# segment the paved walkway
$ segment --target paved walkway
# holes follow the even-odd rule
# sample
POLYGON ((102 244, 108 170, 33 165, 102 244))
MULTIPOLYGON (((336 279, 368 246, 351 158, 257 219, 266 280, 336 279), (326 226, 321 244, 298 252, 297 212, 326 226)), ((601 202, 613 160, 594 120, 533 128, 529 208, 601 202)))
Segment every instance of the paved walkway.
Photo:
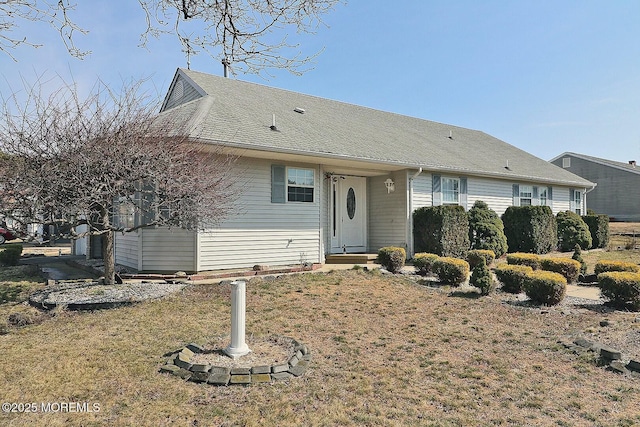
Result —
MULTIPOLYGON (((67 261, 72 261, 75 259, 84 259, 84 257, 75 257, 70 255, 70 249, 68 245, 62 245, 57 247, 37 246, 26 248, 23 253, 43 254, 44 256, 29 258, 21 260, 21 263, 32 263, 39 264, 43 267, 43 271, 48 274, 50 279, 57 280, 62 280, 88 278, 92 276, 85 270, 80 269, 67 264, 67 261)), ((567 296, 596 300, 600 300, 600 289, 596 286, 567 285, 567 296)), ((313 272, 328 272, 338 270, 348 270, 353 268, 355 264, 324 264, 313 272)), ((205 279, 195 281, 195 283, 217 283, 224 279, 219 278, 205 279)), ((254 275, 248 276, 244 276, 240 272, 238 276, 234 276, 233 279, 247 280, 255 277, 254 275)), ((368 264, 367 267, 371 269, 380 267, 380 264, 368 264)), ((404 268, 413 270, 412 265, 404 268)))

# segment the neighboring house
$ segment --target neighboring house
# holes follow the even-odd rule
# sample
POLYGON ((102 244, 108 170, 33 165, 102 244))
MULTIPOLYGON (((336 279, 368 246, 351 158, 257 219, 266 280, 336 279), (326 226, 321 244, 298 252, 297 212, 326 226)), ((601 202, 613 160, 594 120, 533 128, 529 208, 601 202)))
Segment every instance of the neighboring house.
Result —
POLYGON ((237 212, 218 226, 197 232, 148 228, 116 237, 115 262, 143 271, 200 271, 251 267, 256 264, 291 265, 303 262, 324 263, 328 254, 375 252, 383 246, 393 245, 406 248, 409 255, 413 253, 412 212, 419 207, 446 204, 459 204, 469 209, 476 200, 483 200, 500 215, 511 205, 542 204, 550 206, 554 213, 570 209, 576 201, 585 210, 583 194, 594 187, 593 183, 482 132, 400 115, 288 91, 178 68, 164 102, 161 113, 190 116, 193 137, 204 143, 226 146, 240 156, 237 167, 237 184, 243 188, 237 203, 237 212))
POLYGON ((638 198, 638 190, 640 186, 640 170, 634 160, 624 163, 570 152, 566 152, 549 161, 550 162, 588 180, 597 184, 596 188, 588 194, 588 200, 589 208, 599 214, 607 214, 612 220, 623 221, 640 221, 640 198, 638 198))

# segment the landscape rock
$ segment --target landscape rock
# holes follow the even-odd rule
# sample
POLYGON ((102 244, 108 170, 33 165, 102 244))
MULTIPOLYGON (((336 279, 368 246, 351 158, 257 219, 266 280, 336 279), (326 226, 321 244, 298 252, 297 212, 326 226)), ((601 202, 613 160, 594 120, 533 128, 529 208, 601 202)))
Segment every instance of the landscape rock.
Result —
POLYGON ((622 353, 619 351, 606 346, 603 346, 600 350, 600 355, 603 359, 610 360, 620 360, 622 357, 622 353))

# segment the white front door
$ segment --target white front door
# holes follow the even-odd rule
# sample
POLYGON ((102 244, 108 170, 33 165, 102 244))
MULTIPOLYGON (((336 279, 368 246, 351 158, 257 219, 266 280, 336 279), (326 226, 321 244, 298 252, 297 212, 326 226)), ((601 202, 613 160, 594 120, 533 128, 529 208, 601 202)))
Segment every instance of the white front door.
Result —
POLYGON ((335 176, 332 181, 331 202, 331 253, 349 253, 366 252, 366 247, 366 178, 345 176, 335 176))

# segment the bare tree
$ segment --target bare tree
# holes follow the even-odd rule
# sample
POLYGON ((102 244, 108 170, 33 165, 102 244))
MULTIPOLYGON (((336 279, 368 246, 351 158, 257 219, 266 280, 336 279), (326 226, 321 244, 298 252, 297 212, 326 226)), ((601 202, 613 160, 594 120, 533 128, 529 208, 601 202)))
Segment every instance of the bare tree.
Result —
POLYGON ((0 50, 15 60, 11 53, 13 49, 22 45, 37 47, 43 46, 24 35, 14 35, 14 31, 18 30, 22 22, 39 22, 48 24, 60 34, 62 40, 70 54, 75 57, 81 58, 89 54, 89 51, 83 51, 77 48, 74 43, 74 33, 86 34, 88 32, 81 28, 70 18, 70 14, 75 10, 75 5, 66 0, 56 0, 52 1, 42 0, 0 0, 0 50))
POLYGON ((230 213, 236 190, 230 175, 235 158, 221 153, 219 148, 196 142, 189 137, 187 122, 177 117, 180 108, 156 115, 156 103, 150 103, 141 93, 141 81, 114 93, 99 82, 87 97, 80 97, 75 86, 67 84, 50 96, 43 95, 41 86, 32 87, 26 102, 15 95, 3 103, 0 120, 0 150, 5 156, 0 172, 0 213, 20 223, 55 223, 63 236, 75 239, 88 235, 102 235, 106 283, 113 283, 115 279, 113 251, 114 233, 129 233, 144 227, 165 226, 196 230, 218 222, 230 213))
MULTIPOLYGON (((146 47, 150 36, 156 38, 165 35, 176 35, 189 62, 191 56, 202 52, 230 66, 233 72, 238 71, 259 74, 269 68, 283 68, 297 74, 304 72, 308 63, 318 54, 303 57, 297 44, 290 41, 290 33, 314 33, 323 22, 321 17, 343 0, 137 0, 145 13, 146 26, 141 35, 141 46, 146 47)), ((71 20, 69 15, 76 7, 67 0, 50 1, 44 0, 0 0, 0 50, 10 54, 10 48, 23 44, 37 45, 25 38, 10 37, 9 33, 18 26, 16 21, 23 20, 39 21, 49 23, 59 31, 70 53, 80 58, 90 52, 78 50, 73 43, 74 32, 87 32, 71 20)))
POLYGON ((297 74, 305 71, 305 66, 318 54, 307 57, 301 55, 297 45, 289 42, 288 32, 313 33, 322 23, 322 15, 333 9, 340 0, 138 0, 146 13, 147 28, 142 37, 142 45, 146 45, 149 36, 158 36, 162 34, 176 34, 187 56, 203 51, 230 66, 232 70, 258 74, 268 68, 283 68, 297 74), (203 23, 204 27, 188 25, 194 21, 203 23))

